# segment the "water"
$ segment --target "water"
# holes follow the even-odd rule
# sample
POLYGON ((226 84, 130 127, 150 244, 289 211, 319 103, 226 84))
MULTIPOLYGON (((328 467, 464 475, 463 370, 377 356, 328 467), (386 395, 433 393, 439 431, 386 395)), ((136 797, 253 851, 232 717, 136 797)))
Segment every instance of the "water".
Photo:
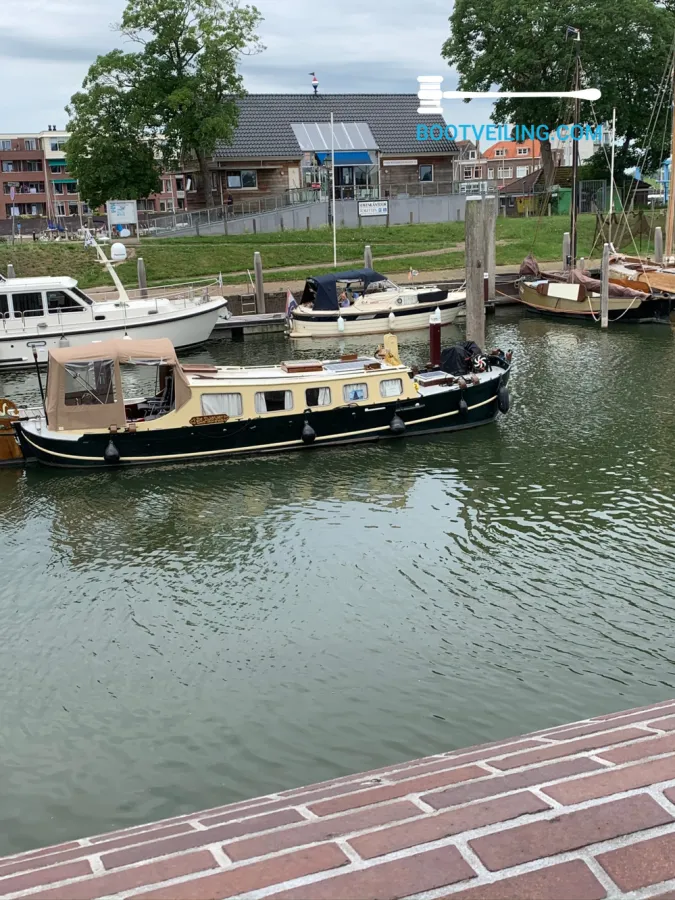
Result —
MULTIPOLYGON (((511 413, 496 424, 450 436, 198 466, 82 473, 0 470, 0 542, 2 649, 0 656, 0 853, 12 852, 163 817, 673 696, 675 677, 673 644, 675 580, 675 475, 673 471, 675 356, 670 328, 613 326, 606 335, 588 326, 542 321, 511 312, 490 322, 488 344, 515 349, 511 413)), ((235 345, 222 341, 192 359, 262 362, 290 357, 289 345, 279 336, 235 345)), ((0 396, 36 402, 35 377, 20 373, 0 379, 0 396)), ((413 363, 426 357, 425 336, 402 340, 402 355, 413 363)))

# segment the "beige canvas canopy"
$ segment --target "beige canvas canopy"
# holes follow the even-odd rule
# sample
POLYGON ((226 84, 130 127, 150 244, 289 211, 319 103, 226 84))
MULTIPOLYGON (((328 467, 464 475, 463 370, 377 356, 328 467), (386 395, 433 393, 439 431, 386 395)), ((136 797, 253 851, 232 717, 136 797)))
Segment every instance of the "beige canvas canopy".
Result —
POLYGON ((117 339, 92 343, 82 347, 57 348, 49 350, 49 362, 47 396, 47 414, 50 428, 57 430, 88 430, 112 426, 125 427, 126 421, 120 367, 124 364, 172 366, 173 370, 176 409, 180 408, 191 396, 190 386, 177 358, 173 345, 168 339, 142 340, 117 339))

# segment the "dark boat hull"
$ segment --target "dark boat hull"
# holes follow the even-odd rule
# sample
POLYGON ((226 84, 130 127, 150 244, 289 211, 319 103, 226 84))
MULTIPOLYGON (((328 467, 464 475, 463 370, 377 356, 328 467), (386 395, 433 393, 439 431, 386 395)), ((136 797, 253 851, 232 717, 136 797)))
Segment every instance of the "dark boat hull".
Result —
POLYGON ((437 393, 413 401, 378 403, 371 406, 345 406, 323 412, 315 410, 308 414, 302 413, 221 424, 193 426, 149 431, 85 434, 76 441, 25 431, 18 422, 16 426, 24 455, 48 466, 72 468, 110 467, 196 461, 246 455, 256 455, 380 440, 400 437, 390 428, 394 414, 402 419, 406 427, 403 436, 414 436, 470 428, 491 422, 498 415, 498 388, 508 382, 509 370, 495 370, 495 378, 477 385, 470 385, 466 390, 437 393), (119 453, 119 461, 111 465, 104 461, 104 453, 111 439, 119 453), (309 445, 302 441, 302 431, 307 420, 317 435, 309 445), (462 395, 469 408, 463 414, 459 408, 462 395))

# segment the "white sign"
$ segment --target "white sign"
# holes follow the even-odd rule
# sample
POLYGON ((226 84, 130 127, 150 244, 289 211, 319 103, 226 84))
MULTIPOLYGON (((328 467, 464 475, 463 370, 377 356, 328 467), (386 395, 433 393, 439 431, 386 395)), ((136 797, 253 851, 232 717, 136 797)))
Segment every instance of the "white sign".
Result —
POLYGON ((123 201, 108 201, 106 205, 107 209, 109 227, 117 225, 138 225, 137 200, 125 200, 123 201))
POLYGON ((385 160, 382 160, 382 164, 384 167, 393 166, 415 166, 419 163, 417 159, 389 159, 385 160))
POLYGON ((388 200, 380 200, 378 201, 358 201, 358 214, 360 217, 373 216, 384 216, 388 215, 388 200))

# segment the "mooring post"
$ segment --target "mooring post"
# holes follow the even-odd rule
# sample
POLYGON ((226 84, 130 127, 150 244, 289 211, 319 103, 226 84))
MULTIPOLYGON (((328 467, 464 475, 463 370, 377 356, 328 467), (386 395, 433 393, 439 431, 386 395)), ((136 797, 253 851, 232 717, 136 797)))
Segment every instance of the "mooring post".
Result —
POLYGON ((582 257, 578 260, 576 268, 577 267, 579 271, 583 272, 585 269, 586 262, 585 258, 582 257))
POLYGON ((371 247, 370 245, 366 245, 364 251, 364 268, 373 269, 373 261, 371 247))
POLYGON ((14 264, 8 263, 7 268, 7 278, 16 278, 15 273, 13 265, 14 264))
POLYGON ((492 196, 486 196, 483 201, 484 213, 484 251, 486 260, 485 271, 487 278, 487 293, 486 300, 493 301, 496 295, 495 277, 496 269, 496 230, 497 208, 497 198, 492 196))
POLYGON ((140 294, 143 298, 147 297, 147 277, 144 259, 140 256, 137 261, 137 267, 138 285, 140 290, 140 294))
POLYGON ((485 305, 483 297, 483 288, 485 265, 484 242, 484 202, 481 196, 467 197, 465 212, 465 255, 466 277, 466 340, 476 342, 482 349, 485 339, 485 305))
POLYGON ((601 328, 606 329, 608 325, 609 297, 609 270, 610 248, 609 243, 605 243, 603 247, 601 274, 601 328))
POLYGON ((258 314, 265 314, 265 299, 263 273, 262 261, 260 252, 256 251, 254 255, 255 288, 256 302, 256 310, 258 314))
POLYGON ((658 225, 655 229, 654 240, 654 256, 655 262, 659 264, 663 263, 663 235, 661 227, 658 225))
POLYGON ((562 255, 563 271, 565 272, 569 271, 570 265, 571 245, 570 232, 565 232, 563 236, 562 249, 562 255))

